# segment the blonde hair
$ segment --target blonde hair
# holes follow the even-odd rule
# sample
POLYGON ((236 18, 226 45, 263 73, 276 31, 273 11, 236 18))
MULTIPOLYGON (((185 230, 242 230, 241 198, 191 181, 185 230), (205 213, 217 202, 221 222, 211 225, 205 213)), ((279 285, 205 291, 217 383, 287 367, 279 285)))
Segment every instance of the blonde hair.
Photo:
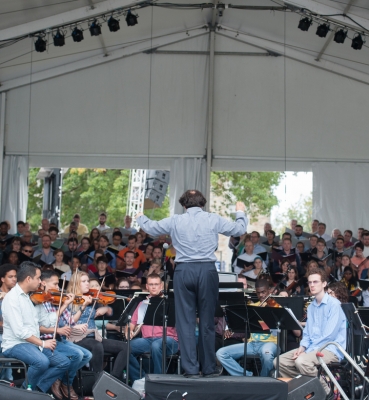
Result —
POLYGON ((82 276, 86 276, 89 278, 89 274, 83 271, 78 271, 74 273, 73 273, 69 282, 67 289, 68 292, 75 294, 81 294, 80 291, 80 284, 82 277, 82 276))

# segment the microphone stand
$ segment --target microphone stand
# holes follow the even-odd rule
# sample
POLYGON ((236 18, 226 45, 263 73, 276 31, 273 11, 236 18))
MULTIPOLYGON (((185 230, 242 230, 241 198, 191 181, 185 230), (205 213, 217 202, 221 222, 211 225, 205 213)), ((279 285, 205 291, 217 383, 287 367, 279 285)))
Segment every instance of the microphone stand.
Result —
POLYGON ((167 275, 167 269, 165 259, 165 255, 166 249, 163 245, 162 264, 164 268, 164 281, 163 302, 163 327, 162 348, 162 374, 166 374, 166 358, 167 338, 167 324, 168 320, 167 309, 167 303, 168 293, 166 285, 167 275))

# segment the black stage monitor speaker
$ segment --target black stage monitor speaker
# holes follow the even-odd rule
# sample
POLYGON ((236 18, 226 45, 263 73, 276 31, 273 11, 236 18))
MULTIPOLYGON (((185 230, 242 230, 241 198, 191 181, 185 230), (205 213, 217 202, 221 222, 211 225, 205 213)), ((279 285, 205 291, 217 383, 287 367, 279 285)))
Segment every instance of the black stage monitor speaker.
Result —
POLYGON ((148 374, 145 378, 145 400, 180 400, 184 397, 187 400, 287 400, 288 391, 288 387, 287 383, 272 378, 256 377, 242 377, 222 376, 215 378, 209 378, 191 379, 176 375, 164 375, 148 374), (181 396, 186 392, 186 396, 181 396))
POLYGON ((140 394, 114 377, 103 371, 100 374, 92 390, 93 394, 93 397, 97 400, 140 400, 140 394))
POLYGON ((326 398, 326 394, 318 378, 304 375, 300 375, 293 379, 288 382, 288 400, 323 400, 326 398))
POLYGON ((42 393, 35 391, 30 391, 9 386, 9 384, 0 383, 0 399, 3 400, 51 400, 51 397, 47 394, 42 393))

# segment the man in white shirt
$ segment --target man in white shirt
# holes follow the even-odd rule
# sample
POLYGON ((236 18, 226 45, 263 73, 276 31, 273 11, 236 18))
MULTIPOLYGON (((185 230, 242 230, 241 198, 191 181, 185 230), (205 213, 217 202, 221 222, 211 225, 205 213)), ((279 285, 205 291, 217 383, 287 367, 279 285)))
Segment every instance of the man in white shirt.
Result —
POLYGON ((95 227, 101 232, 111 228, 107 225, 106 224, 107 216, 105 212, 101 212, 99 216, 99 225, 95 227))
POLYGON ((332 237, 325 233, 326 229, 326 224, 321 222, 318 225, 318 231, 317 235, 319 238, 323 238, 326 242, 329 242, 332 238, 332 237))
POLYGON ((314 219, 311 226, 311 230, 313 234, 317 232, 318 231, 318 227, 319 221, 320 220, 314 219))
POLYGON ((48 322, 41 319, 36 309, 29 296, 30 292, 36 291, 40 284, 40 280, 41 272, 37 265, 31 262, 23 262, 19 268, 17 276, 18 282, 16 286, 8 293, 3 301, 2 307, 3 319, 3 331, 2 352, 5 357, 16 358, 24 362, 29 365, 28 372, 28 384, 31 385, 32 390, 39 390, 46 393, 52 386, 68 369, 70 365, 70 360, 65 356, 60 354, 56 349, 56 340, 52 339, 48 340, 40 340, 40 326, 49 322, 49 316, 45 313, 44 315, 48 322))
MULTIPOLYGON (((246 242, 245 240, 245 248, 244 246, 245 253, 244 253, 238 257, 237 258, 234 262, 233 267, 234 265, 234 271, 238 274, 242 274, 246 276, 245 273, 252 270, 255 267, 252 265, 248 267, 244 267, 243 270, 241 267, 237 266, 237 260, 242 260, 248 262, 253 262, 257 256, 257 255, 254 251, 254 246, 251 240, 247 240, 246 242)), ((266 265, 263 260, 263 269, 266 270, 266 265)))

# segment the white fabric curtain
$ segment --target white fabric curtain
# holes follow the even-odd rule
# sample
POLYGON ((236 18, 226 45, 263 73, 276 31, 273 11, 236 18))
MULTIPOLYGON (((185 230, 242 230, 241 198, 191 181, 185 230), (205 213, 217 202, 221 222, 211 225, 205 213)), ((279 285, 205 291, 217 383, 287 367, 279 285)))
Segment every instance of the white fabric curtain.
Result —
POLYGON ((1 214, 1 221, 6 220, 10 222, 11 226, 9 233, 16 233, 16 224, 18 220, 26 220, 28 197, 28 160, 26 156, 5 156, 4 161, 2 183, 1 214))
POLYGON ((362 227, 369 228, 369 209, 366 204, 369 194, 369 188, 367 184, 369 173, 369 163, 346 163, 323 162, 312 164, 313 178, 313 217, 327 224, 327 228, 326 233, 331 234, 332 229, 339 228, 343 234, 344 229, 351 229, 356 237, 357 228, 362 227))
POLYGON ((183 208, 178 202, 181 195, 187 190, 193 189, 201 191, 205 196, 206 190, 206 163, 204 159, 198 158, 179 158, 172 161, 170 172, 170 215, 179 214, 183 214, 183 208))

